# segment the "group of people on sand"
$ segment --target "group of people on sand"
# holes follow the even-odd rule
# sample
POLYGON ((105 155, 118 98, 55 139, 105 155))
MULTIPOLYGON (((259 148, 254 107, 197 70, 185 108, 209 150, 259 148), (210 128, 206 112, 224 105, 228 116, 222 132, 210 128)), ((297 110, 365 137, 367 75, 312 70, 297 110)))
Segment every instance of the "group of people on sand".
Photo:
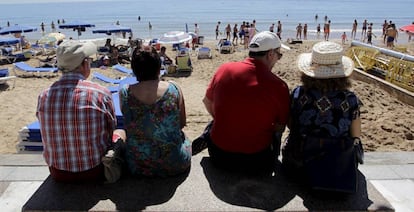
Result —
MULTIPOLYGON (((254 19, 251 23, 244 21, 239 28, 237 22, 233 27, 228 23, 224 29, 227 41, 232 39, 234 45, 242 44, 247 50, 247 46, 254 34, 257 33, 256 26, 256 22, 254 19), (240 39, 240 42, 237 41, 240 39)), ((384 22, 382 25, 382 36, 387 47, 394 47, 394 42, 396 42, 398 35, 398 31, 394 23, 391 21, 384 20, 384 22)), ((373 32, 373 22, 370 23, 365 19, 362 24, 361 31, 361 41, 369 43, 367 44, 372 44, 373 37, 378 37, 373 32)), ((331 19, 330 21, 326 15, 325 17, 325 21, 323 24, 323 29, 321 28, 321 24, 318 24, 315 31, 318 39, 322 31, 323 35, 323 39, 328 42, 330 37, 331 31, 331 19)), ((296 40, 308 39, 308 23, 299 23, 296 27, 296 40)), ((280 19, 275 26, 273 22, 269 27, 268 31, 272 32, 276 32, 279 38, 282 39, 281 35, 282 33, 282 25, 280 19)), ((356 36, 358 27, 358 22, 356 18, 352 24, 352 28, 350 38, 355 40, 356 36)), ((222 33, 220 29, 221 22, 219 21, 216 26, 215 31, 216 41, 222 33)), ((344 44, 348 39, 345 31, 341 36, 342 43, 344 44)), ((408 37, 410 41, 412 35, 408 37)), ((317 16, 316 14, 315 21, 317 21, 317 16)))
MULTIPOLYGON (((274 32, 264 31, 255 34, 248 44, 248 57, 242 61, 224 63, 217 69, 206 90, 203 102, 212 119, 202 134, 192 142, 182 130, 186 125, 186 107, 183 94, 179 85, 172 81, 165 81, 160 79, 161 60, 158 52, 150 46, 142 46, 135 49, 131 57, 131 67, 138 83, 122 86, 119 91, 119 102, 114 102, 110 91, 102 85, 86 80, 91 73, 90 56, 96 54, 96 47, 93 43, 70 40, 62 43, 57 50, 57 66, 62 73, 62 77, 39 95, 36 114, 40 122, 44 150, 43 154, 53 179, 62 182, 101 182, 108 181, 102 159, 110 151, 118 151, 125 162, 124 172, 133 176, 166 177, 189 171, 192 156, 207 149, 213 164, 218 168, 253 175, 270 175, 278 171, 289 173, 303 173, 303 180, 312 184, 310 179, 315 173, 309 169, 311 158, 322 157, 319 150, 302 149, 304 139, 313 137, 318 146, 325 144, 324 151, 331 151, 330 146, 334 146, 335 151, 340 147, 353 147, 355 143, 360 143, 361 129, 360 108, 362 104, 355 93, 350 91, 351 83, 349 78, 354 67, 351 59, 343 55, 341 45, 331 42, 321 42, 314 45, 311 53, 304 53, 299 56, 297 66, 301 73, 302 84, 293 89, 291 93, 286 83, 272 72, 272 68, 282 59, 283 53, 282 49, 288 49, 274 32), (123 125, 118 127, 114 104, 119 104, 123 117, 123 125), (281 137, 287 126, 290 130, 289 139, 282 144, 281 137), (282 170, 278 170, 278 156, 282 147, 282 170)), ((334 185, 342 185, 349 181, 355 180, 356 175, 338 176, 334 174, 329 176, 334 185)), ((354 156, 340 160, 355 167, 354 156)), ((342 165, 334 169, 347 168, 342 165)), ((336 151, 333 157, 340 157, 336 151)), ((341 169, 334 172, 344 173, 341 169)))

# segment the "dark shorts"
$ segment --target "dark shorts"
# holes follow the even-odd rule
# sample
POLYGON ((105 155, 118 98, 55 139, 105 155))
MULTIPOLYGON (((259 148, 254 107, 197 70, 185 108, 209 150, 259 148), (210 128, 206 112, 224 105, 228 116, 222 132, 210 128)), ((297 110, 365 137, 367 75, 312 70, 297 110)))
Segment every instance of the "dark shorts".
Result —
POLYGON ((202 135, 193 142, 193 148, 199 145, 195 145, 195 143, 199 143, 201 140, 206 143, 211 160, 213 164, 217 167, 228 170, 254 174, 259 173, 268 174, 274 172, 277 158, 280 148, 280 142, 281 136, 274 136, 273 146, 276 146, 277 148, 270 147, 259 152, 249 154, 232 152, 225 151, 214 144, 210 137, 210 132, 212 125, 211 121, 207 126, 202 135))
POLYGON ((393 42, 394 41, 394 37, 392 37, 388 36, 387 38, 387 42, 393 42))

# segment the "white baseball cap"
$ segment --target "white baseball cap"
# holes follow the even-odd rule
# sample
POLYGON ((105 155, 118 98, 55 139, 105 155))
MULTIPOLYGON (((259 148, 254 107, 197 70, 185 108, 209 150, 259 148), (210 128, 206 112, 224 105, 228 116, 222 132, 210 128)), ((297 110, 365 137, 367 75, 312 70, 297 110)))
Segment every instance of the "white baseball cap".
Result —
POLYGON ((64 72, 71 72, 75 70, 82 62, 86 58, 97 53, 97 47, 94 43, 90 42, 81 42, 73 40, 69 40, 61 43, 58 47, 56 52, 57 58, 57 63, 58 69, 64 72))
POLYGON ((291 48, 287 46, 283 44, 282 44, 279 38, 276 34, 269 31, 263 31, 258 33, 252 38, 252 39, 249 44, 249 51, 253 52, 257 52, 268 51, 272 49, 276 49, 281 47, 288 50, 291 48))

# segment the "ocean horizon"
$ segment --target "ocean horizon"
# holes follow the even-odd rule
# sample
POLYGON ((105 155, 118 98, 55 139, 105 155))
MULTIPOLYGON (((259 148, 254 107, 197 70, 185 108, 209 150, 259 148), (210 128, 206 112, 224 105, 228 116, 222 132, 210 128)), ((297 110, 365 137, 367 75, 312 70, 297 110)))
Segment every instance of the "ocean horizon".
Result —
MULTIPOLYGON (((150 39, 161 37, 165 32, 172 31, 194 31, 194 23, 198 24, 200 28, 200 34, 207 39, 215 39, 215 25, 220 21, 220 31, 224 32, 225 25, 229 24, 233 27, 237 22, 238 26, 244 21, 251 22, 255 19, 258 31, 268 30, 270 25, 280 20, 283 26, 282 39, 295 38, 297 23, 308 24, 308 39, 317 39, 316 30, 317 23, 323 27, 325 15, 331 22, 331 39, 339 39, 342 33, 346 32, 349 40, 354 19, 358 20, 357 39, 361 38, 362 22, 366 19, 369 23, 373 22, 373 31, 376 36, 382 36, 382 23, 386 20, 392 20, 398 27, 410 24, 414 21, 412 13, 413 0, 396 0, 392 2, 385 0, 287 0, 276 1, 272 0, 212 0, 208 1, 202 0, 154 0, 150 1, 136 0, 121 0, 117 1, 103 0, 36 0, 32 1, 28 0, 0 0, 2 11, 0 15, 0 27, 17 24, 37 27, 37 32, 24 33, 29 40, 39 39, 42 35, 40 28, 41 23, 45 23, 45 33, 52 32, 51 26, 52 20, 56 26, 56 31, 62 32, 68 37, 78 38, 77 32, 71 30, 58 28, 58 22, 86 21, 93 24, 97 27, 104 26, 118 22, 123 26, 127 26, 132 28, 134 38, 150 39), (149 30, 149 24, 153 26, 149 30), (315 20, 315 15, 319 16, 315 20)), ((87 28, 78 39, 106 38, 106 34, 93 34, 91 29, 87 28)), ((408 41, 404 40, 398 40, 401 44, 408 41)))

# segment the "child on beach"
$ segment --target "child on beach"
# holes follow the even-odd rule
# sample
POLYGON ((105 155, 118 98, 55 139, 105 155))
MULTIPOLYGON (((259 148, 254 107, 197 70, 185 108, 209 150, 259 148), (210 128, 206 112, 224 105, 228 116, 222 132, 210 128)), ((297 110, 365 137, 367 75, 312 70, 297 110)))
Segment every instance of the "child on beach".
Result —
POLYGON ((342 41, 342 45, 346 44, 345 43, 346 40, 347 42, 347 37, 346 32, 343 32, 342 37, 341 35, 342 41))
POLYGON ((373 23, 370 23, 368 27, 367 34, 367 42, 368 44, 372 44, 372 37, 373 35, 376 39, 376 35, 372 32, 372 29, 373 23))

